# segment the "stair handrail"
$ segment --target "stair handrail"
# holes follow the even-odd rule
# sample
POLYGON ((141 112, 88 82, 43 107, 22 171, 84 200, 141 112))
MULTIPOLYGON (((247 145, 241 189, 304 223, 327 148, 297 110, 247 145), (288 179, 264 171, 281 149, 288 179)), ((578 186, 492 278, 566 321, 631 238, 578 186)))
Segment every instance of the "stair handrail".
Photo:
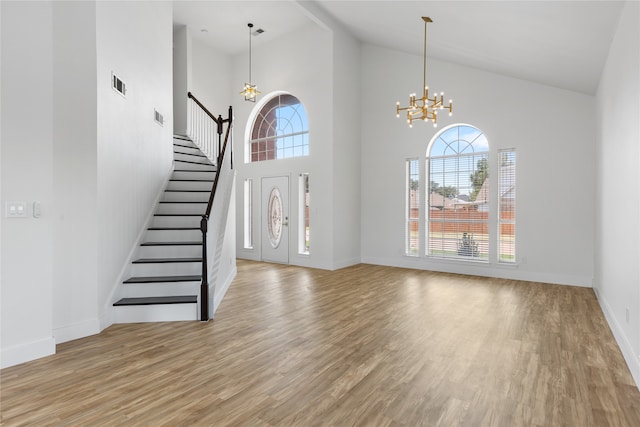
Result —
MULTIPOLYGON (((192 99, 198 107, 199 107, 217 124, 218 144, 218 153, 215 177, 205 213, 201 216, 200 229, 202 233, 202 273, 200 291, 200 321, 209 321, 208 306, 209 295, 208 272, 207 243, 207 235, 208 223, 212 208, 223 164, 232 125, 232 107, 229 106, 227 119, 223 119, 220 114, 217 118, 190 92, 188 92, 188 98, 192 99), (224 123, 228 123, 223 145, 221 147, 221 140, 222 130, 224 123)), ((233 163, 231 158, 230 167, 233 170, 233 163)), ((231 156, 234 150, 231 147, 231 156)))

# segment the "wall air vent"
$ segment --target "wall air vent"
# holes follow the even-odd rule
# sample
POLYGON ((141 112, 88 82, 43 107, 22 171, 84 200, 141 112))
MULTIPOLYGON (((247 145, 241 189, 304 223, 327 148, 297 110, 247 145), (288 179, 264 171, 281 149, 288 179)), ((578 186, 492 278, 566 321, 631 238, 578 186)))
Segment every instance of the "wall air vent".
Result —
POLYGON ((126 86, 124 82, 114 74, 112 72, 112 88, 123 96, 127 95, 126 94, 126 86))
POLYGON ((163 115, 156 110, 154 108, 154 119, 158 124, 162 126, 163 124, 163 115))

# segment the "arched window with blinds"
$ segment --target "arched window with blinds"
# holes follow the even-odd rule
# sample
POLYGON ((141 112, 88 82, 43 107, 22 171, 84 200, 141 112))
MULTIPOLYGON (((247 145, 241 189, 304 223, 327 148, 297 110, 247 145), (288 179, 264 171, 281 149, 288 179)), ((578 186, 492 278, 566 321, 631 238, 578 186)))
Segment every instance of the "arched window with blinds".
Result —
POLYGON ((307 115, 304 106, 295 96, 288 94, 278 94, 269 99, 260 109, 251 128, 251 137, 248 142, 249 162, 254 162, 305 156, 309 156, 309 135, 307 115))
POLYGON ((489 144, 483 132, 474 126, 463 124, 457 124, 444 129, 431 140, 427 149, 427 173, 428 179, 426 215, 426 232, 428 243, 426 250, 426 256, 478 261, 489 261, 489 228, 488 224, 489 208, 489 144))

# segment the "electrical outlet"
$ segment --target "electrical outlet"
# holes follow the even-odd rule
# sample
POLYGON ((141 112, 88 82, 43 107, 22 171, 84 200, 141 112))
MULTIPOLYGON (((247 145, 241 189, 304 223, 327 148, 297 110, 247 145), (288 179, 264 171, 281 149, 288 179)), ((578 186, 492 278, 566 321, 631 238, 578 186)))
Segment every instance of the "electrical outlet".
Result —
POLYGON ((41 209, 41 203, 38 201, 34 201, 32 211, 34 219, 35 218, 40 218, 42 214, 41 209))

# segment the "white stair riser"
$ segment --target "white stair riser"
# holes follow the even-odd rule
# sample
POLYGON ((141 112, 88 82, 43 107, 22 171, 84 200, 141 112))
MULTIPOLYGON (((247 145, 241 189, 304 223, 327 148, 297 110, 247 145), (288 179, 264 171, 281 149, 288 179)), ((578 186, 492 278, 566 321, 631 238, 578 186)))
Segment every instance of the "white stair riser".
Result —
MULTIPOLYGON (((202 272, 202 262, 190 262, 188 263, 150 263, 132 264, 130 270, 130 277, 136 277, 168 276, 189 275, 200 275, 202 272)), ((134 286, 131 284, 127 284, 127 286, 134 286)))
POLYGON ((156 213, 165 214, 199 214, 201 215, 205 213, 207 205, 206 203, 159 203, 156 213))
POLYGON ((174 190, 200 190, 211 191, 214 182, 208 181, 169 181, 167 189, 174 190))
POLYGON ((202 257, 202 245, 194 245, 192 246, 140 246, 137 251, 136 259, 143 258, 185 258, 202 257))
POLYGON ((157 297, 183 295, 199 295, 200 291, 200 281, 196 282, 183 282, 161 283, 128 284, 126 284, 123 297, 128 298, 144 297, 151 296, 157 297))
POLYGON ((209 171, 213 170, 214 169, 213 165, 209 163, 205 164, 204 165, 202 161, 198 164, 183 162, 174 162, 174 169, 202 170, 209 171))
MULTIPOLYGON (((205 157, 196 156, 187 154, 178 153, 174 153, 174 160, 182 160, 186 161, 199 163, 206 164, 210 163, 209 160, 205 157)), ((188 150, 183 151, 186 153, 187 151, 188 150)))
POLYGON ((191 145, 189 146, 195 145, 191 139, 187 136, 185 135, 175 134, 172 139, 174 144, 185 145, 191 145))
POLYGON ((200 227, 200 223, 202 218, 201 216, 191 216, 187 217, 181 216, 154 216, 151 226, 154 227, 200 227))
POLYGON ((189 137, 185 137, 185 139, 177 138, 174 137, 173 140, 174 145, 178 145, 195 146, 195 143, 190 139, 187 138, 189 137))
POLYGON ((193 143, 185 142, 174 141, 174 152, 192 152, 198 154, 200 153, 198 148, 193 143))
POLYGON ((171 179, 204 179, 213 180, 215 177, 215 171, 200 171, 188 170, 190 171, 182 170, 177 171, 173 171, 171 179))
POLYGON ((147 230, 145 235, 144 242, 157 242, 180 241, 200 241, 202 238, 202 233, 199 229, 197 230, 147 230))
POLYGON ((208 202, 209 196, 210 198, 210 193, 206 192, 165 192, 163 196, 162 201, 197 201, 208 202))
POLYGON ((199 319, 198 308, 198 304, 171 304, 169 305, 155 305, 133 306, 120 306, 114 307, 114 323, 130 323, 153 322, 180 321, 191 321, 199 319))

